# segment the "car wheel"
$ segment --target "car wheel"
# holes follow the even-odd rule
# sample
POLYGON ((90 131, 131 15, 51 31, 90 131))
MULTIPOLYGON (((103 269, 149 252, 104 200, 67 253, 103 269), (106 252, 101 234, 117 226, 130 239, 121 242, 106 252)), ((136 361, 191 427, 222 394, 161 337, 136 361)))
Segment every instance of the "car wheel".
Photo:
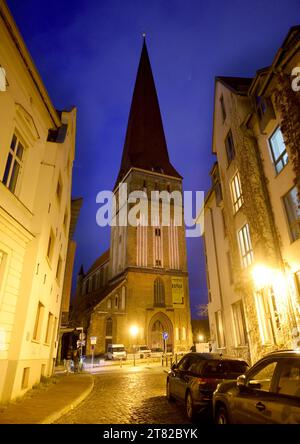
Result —
POLYGON ((174 400, 173 396, 170 393, 170 385, 169 380, 167 380, 166 389, 166 396, 169 402, 175 401, 174 400))
POLYGON ((186 397, 186 399, 185 404, 187 417, 191 420, 194 419, 195 415, 195 410, 192 396, 190 391, 188 391, 186 397))
POLYGON ((226 409, 225 407, 220 407, 217 411, 216 418, 215 422, 217 423, 215 424, 227 424, 229 423, 227 410, 226 409))

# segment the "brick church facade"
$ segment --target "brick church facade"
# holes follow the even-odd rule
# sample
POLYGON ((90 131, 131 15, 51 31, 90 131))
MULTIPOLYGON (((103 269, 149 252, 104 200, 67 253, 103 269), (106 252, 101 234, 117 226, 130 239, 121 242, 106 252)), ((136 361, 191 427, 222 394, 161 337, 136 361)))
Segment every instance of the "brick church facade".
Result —
POLYGON ((146 45, 144 40, 130 111, 121 165, 114 191, 117 199, 120 184, 126 184, 128 192, 136 191, 141 192, 148 206, 148 225, 141 224, 122 226, 118 224, 111 227, 111 240, 110 249, 97 259, 87 273, 81 269, 77 279, 77 291, 74 315, 83 326, 87 334, 87 353, 91 353, 90 336, 96 336, 95 353, 105 353, 109 343, 123 343, 128 351, 138 344, 146 344, 149 348, 163 349, 163 331, 169 334, 165 345, 168 352, 188 351, 192 344, 192 337, 185 236, 185 225, 177 226, 174 220, 175 211, 183 213, 182 205, 171 199, 171 218, 168 226, 162 224, 162 201, 158 200, 159 216, 155 222, 151 224, 151 213, 150 196, 153 191, 182 192, 182 178, 170 162, 162 122, 157 95, 146 45), (137 333, 136 338, 131 335, 133 325, 137 333))

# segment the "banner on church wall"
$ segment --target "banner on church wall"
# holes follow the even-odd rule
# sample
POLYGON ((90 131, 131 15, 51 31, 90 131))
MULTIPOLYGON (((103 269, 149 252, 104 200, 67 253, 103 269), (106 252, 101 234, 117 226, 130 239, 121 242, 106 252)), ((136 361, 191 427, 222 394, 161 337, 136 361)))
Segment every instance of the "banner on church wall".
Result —
POLYGON ((183 305, 184 301, 184 283, 183 278, 179 277, 172 277, 172 296, 173 304, 176 305, 183 305))

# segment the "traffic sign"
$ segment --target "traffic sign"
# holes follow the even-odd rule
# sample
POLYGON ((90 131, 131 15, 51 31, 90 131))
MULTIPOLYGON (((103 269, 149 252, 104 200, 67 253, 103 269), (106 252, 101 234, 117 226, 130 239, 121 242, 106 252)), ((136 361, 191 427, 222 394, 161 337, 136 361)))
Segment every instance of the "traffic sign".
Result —
POLYGON ((162 335, 163 339, 166 340, 170 337, 169 336, 168 332, 163 332, 162 335))
POLYGON ((97 337, 96 336, 92 336, 91 335, 90 340, 91 345, 95 345, 97 342, 97 337))
POLYGON ((81 332, 79 336, 79 338, 82 342, 84 340, 86 336, 85 333, 81 332))

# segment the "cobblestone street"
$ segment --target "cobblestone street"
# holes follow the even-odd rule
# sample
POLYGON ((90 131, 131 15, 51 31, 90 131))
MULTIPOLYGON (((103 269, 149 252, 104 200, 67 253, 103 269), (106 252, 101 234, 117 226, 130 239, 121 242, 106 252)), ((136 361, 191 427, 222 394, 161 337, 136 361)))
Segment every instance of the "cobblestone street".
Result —
POLYGON ((92 392, 87 399, 76 408, 69 413, 60 418, 56 423, 65 424, 75 423, 82 424, 117 424, 121 423, 134 424, 190 424, 185 416, 184 407, 177 403, 169 403, 165 396, 166 375, 162 367, 138 367, 118 369, 95 374, 95 384, 92 392))

